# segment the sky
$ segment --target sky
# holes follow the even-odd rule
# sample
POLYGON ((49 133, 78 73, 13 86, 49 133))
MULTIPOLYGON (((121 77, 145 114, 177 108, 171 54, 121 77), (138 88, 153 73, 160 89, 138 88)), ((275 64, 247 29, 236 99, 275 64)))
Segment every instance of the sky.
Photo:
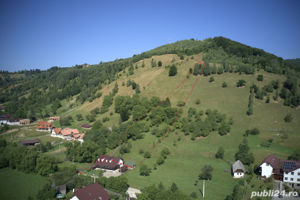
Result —
POLYGON ((83 63, 96 64, 102 61, 110 61, 120 58, 125 58, 154 48, 165 44, 175 42, 180 40, 194 38, 200 40, 217 36, 223 36, 242 43, 265 50, 285 59, 300 57, 300 1, 296 0, 222 0, 218 1, 214 0, 171 0, 139 0, 133 1, 127 0, 6 0, 0 0, 0 70, 16 71, 26 69, 47 69, 53 66, 68 67, 83 63))

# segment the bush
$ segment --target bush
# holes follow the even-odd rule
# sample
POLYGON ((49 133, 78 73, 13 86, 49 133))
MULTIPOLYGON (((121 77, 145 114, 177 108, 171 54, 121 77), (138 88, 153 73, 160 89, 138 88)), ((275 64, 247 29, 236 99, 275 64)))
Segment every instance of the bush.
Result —
POLYGON ((223 159, 224 155, 224 151, 223 147, 219 147, 219 148, 216 154, 215 155, 216 159, 217 158, 223 159))
POLYGON ((151 169, 149 168, 144 164, 140 167, 140 175, 143 176, 149 176, 151 172, 151 169))
POLYGON ((161 67, 162 65, 162 61, 158 61, 158 67, 161 67))
POLYGON ((110 120, 108 117, 105 117, 101 120, 104 122, 106 122, 110 120))
POLYGON ((246 85, 246 81, 244 80, 239 80, 236 85, 237 87, 241 87, 246 85))
POLYGON ((77 121, 82 121, 83 119, 83 118, 82 114, 78 114, 76 115, 77 121))
POLYGON ((199 105, 201 102, 199 98, 197 100, 196 98, 195 104, 199 105))
POLYGON ((258 81, 263 81, 263 75, 258 75, 257 78, 258 81))
POLYGON ((225 88, 227 87, 227 83, 225 82, 223 82, 222 87, 225 88))
POLYGON ((156 162, 159 166, 160 165, 164 163, 164 159, 161 155, 157 160, 156 162))
MULTIPOLYGON (((258 128, 254 128, 248 131, 248 133, 252 135, 258 135, 260 132, 258 128)), ((247 131, 246 130, 246 132, 247 132, 247 131)))
POLYGON ((270 103, 270 97, 268 95, 267 98, 265 102, 266 103, 270 103))
POLYGON ((199 175, 199 179, 202 180, 210 180, 212 179, 212 175, 213 167, 209 165, 203 165, 205 166, 201 169, 201 173, 199 175))
POLYGON ((144 153, 144 158, 151 158, 151 155, 148 151, 144 153))
POLYGON ((210 77, 209 82, 213 82, 214 81, 214 77, 210 77))
POLYGON ((177 73, 177 69, 175 65, 172 65, 169 70, 169 76, 175 76, 177 73))
POLYGON ((287 114, 284 118, 284 121, 287 123, 292 121, 293 119, 292 115, 291 114, 287 114))

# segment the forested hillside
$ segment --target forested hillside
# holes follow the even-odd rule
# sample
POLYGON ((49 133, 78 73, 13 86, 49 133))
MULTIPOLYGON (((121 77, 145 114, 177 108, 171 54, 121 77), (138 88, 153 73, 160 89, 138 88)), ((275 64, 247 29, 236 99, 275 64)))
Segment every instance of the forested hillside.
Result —
MULTIPOLYGON (((35 130, 36 123, 24 126, 3 126, 0 130, 2 143, 0 162, 2 168, 10 167, 24 173, 36 173, 49 178, 58 184, 66 184, 71 197, 73 187, 81 187, 95 181, 88 176, 96 174, 93 170, 84 170, 100 155, 104 154, 116 156, 136 164, 135 168, 116 178, 104 178, 100 172, 97 181, 107 189, 124 195, 128 185, 143 190, 138 199, 166 200, 166 195, 172 199, 202 199, 202 180, 206 180, 206 199, 247 199, 249 192, 272 188, 273 181, 267 183, 257 178, 258 165, 270 152, 283 159, 299 159, 300 102, 299 85, 299 69, 289 62, 259 49, 250 47, 222 37, 217 37, 201 41, 191 39, 168 44, 129 58, 91 65, 84 64, 66 68, 53 67, 46 71, 36 70, 15 72, 11 73, 2 71, 0 75, 0 96, 1 114, 10 114, 18 118, 29 118, 33 121, 42 119, 47 120, 49 116, 55 115, 60 116, 60 120, 52 123, 57 128, 75 128, 85 133, 84 142, 73 142, 51 137, 48 132, 40 132, 35 130), (244 179, 239 181, 231 177, 231 164, 239 158, 245 166, 247 172, 244 179), (15 144, 26 139, 32 139, 37 137, 41 139, 41 145, 34 147, 21 147, 15 144), (91 129, 83 129, 82 124, 91 125, 91 129), (87 176, 77 176, 78 169, 87 176)), ((38 195, 45 194, 41 190, 38 195)))
MULTIPOLYGON (((162 46, 127 59, 121 59, 110 62, 91 65, 77 65, 73 67, 65 68, 53 67, 45 71, 37 70, 23 71, 11 73, 2 71, 0 75, 0 86, 1 90, 0 97, 0 104, 5 105, 5 113, 9 113, 16 117, 23 118, 27 117, 32 120, 49 116, 56 113, 57 109, 61 107, 61 100, 68 99, 75 96, 78 103, 83 103, 86 101, 92 101, 96 98, 101 96, 100 90, 107 84, 117 79, 117 73, 122 71, 127 68, 132 69, 137 62, 155 55, 172 54, 176 54, 182 59, 186 56, 202 53, 204 55, 203 59, 207 67, 206 72, 209 73, 209 67, 214 70, 215 65, 210 66, 208 63, 221 64, 225 72, 229 71, 250 73, 254 73, 255 69, 263 69, 269 72, 288 75, 299 69, 288 62, 271 54, 265 52, 259 49, 250 47, 222 37, 216 37, 216 38, 200 41, 192 39, 190 40, 185 40, 162 46)), ((290 96, 296 96, 293 92, 290 96)))

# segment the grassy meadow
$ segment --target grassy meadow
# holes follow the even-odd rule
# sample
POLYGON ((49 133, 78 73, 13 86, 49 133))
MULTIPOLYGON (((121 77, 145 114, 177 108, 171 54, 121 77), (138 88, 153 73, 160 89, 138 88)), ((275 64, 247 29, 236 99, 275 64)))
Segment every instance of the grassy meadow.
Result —
MULTIPOLYGON (((230 133, 221 137, 217 132, 213 132, 207 137, 200 137, 192 141, 190 136, 186 136, 180 131, 171 132, 152 152, 151 158, 144 160, 140 150, 149 151, 158 138, 146 132, 143 139, 132 141, 132 148, 130 153, 122 155, 125 161, 133 161, 138 164, 136 168, 125 173, 129 181, 130 186, 141 189, 152 184, 163 183, 164 187, 169 187, 174 181, 180 190, 188 195, 193 192, 197 193, 198 199, 201 199, 202 182, 197 180, 202 167, 208 164, 214 168, 212 181, 206 181, 206 195, 205 199, 212 200, 224 199, 226 195, 230 194, 237 181, 231 177, 231 165, 234 161, 234 156, 243 138, 243 135, 247 129, 257 128, 261 131, 259 135, 248 135, 250 151, 254 153, 255 165, 260 164, 263 158, 272 153, 281 158, 285 158, 295 151, 300 151, 299 143, 300 139, 300 110, 283 105, 282 99, 276 102, 271 98, 275 95, 275 91, 270 95, 270 103, 265 103, 265 100, 254 99, 254 114, 250 116, 246 115, 249 96, 249 88, 252 83, 262 87, 274 80, 279 80, 281 84, 285 80, 285 76, 259 71, 252 75, 247 75, 235 73, 213 74, 215 82, 209 82, 209 77, 201 76, 189 100, 183 110, 183 115, 187 115, 188 108, 193 107, 199 110, 215 109, 233 119, 234 123, 231 127, 230 133), (162 165, 157 166, 156 171, 153 167, 163 147, 168 147, 171 153, 162 165), (142 161, 153 170, 150 176, 144 177, 139 175, 139 168, 142 161), (215 158, 215 153, 221 145, 225 150, 225 155, 223 160, 215 158), (236 82, 243 78, 246 82, 246 86, 241 88, 236 87, 236 82), (289 123, 284 122, 285 114, 291 114, 294 119, 289 123), (269 139, 274 139, 270 147, 265 147, 260 144, 269 139), (258 74, 264 75, 264 81, 260 82, 256 80, 258 74), (226 88, 221 87, 223 82, 228 83, 226 88), (200 105, 195 104, 197 98, 201 101, 200 105)), ((156 61, 160 60, 164 63, 162 67, 151 67, 151 58, 144 59, 145 67, 141 68, 142 60, 137 63, 139 67, 135 69, 133 75, 128 75, 128 71, 119 73, 117 81, 119 88, 118 95, 132 95, 136 92, 125 84, 130 78, 140 85, 141 96, 150 98, 154 96, 165 97, 181 82, 186 78, 189 68, 193 68, 196 61, 201 60, 202 55, 193 55, 194 59, 186 55, 184 62, 176 55, 168 54, 153 57, 156 61), (176 63, 178 74, 172 78, 168 76, 168 65, 176 63)), ((101 106, 104 96, 110 94, 116 82, 113 82, 104 86, 102 90, 102 96, 91 102, 86 102, 82 105, 75 101, 75 98, 62 102, 62 106, 58 111, 59 117, 72 116, 74 120, 70 128, 80 128, 81 123, 88 123, 84 117, 93 109, 101 106), (79 122, 75 119, 78 113, 83 114, 84 120, 79 122)), ((38 137, 43 141, 61 140, 40 132, 29 131, 17 129, 3 136, 8 139, 12 138, 16 141, 38 137)), ((176 106, 178 101, 183 101, 190 91, 197 76, 190 75, 184 86, 174 92, 170 99, 172 106, 176 106)), ((101 120, 107 116, 110 120, 104 123, 108 127, 119 124, 119 114, 114 113, 114 104, 106 113, 97 115, 97 120, 101 120)), ((65 148, 59 148, 47 153, 61 160, 65 159, 65 148)), ((70 162, 63 162, 59 167, 69 166, 84 167, 86 163, 78 164, 70 162)), ((15 172, 4 169, 13 176, 15 172)), ((263 184, 258 179, 256 185, 263 184)), ((2 170, 1 180, 4 175, 2 170)), ((59 123, 54 124, 59 127, 59 123)), ((258 186, 254 186, 253 190, 258 186)))
POLYGON ((3 168, 5 169, 0 169, 0 199, 7 200, 26 200, 29 196, 34 197, 37 193, 43 186, 46 182, 47 178, 38 175, 30 174, 25 174, 25 173, 10 169, 11 168, 3 168))

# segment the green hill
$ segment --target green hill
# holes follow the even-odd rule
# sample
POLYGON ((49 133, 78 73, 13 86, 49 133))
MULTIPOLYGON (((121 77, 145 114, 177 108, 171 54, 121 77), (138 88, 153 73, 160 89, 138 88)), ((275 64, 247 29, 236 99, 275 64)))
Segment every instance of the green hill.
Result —
POLYGON ((243 186, 248 192, 260 189, 267 189, 269 185, 257 179, 253 171, 267 155, 272 153, 283 159, 300 150, 299 146, 300 114, 299 108, 300 100, 298 79, 299 75, 298 69, 286 61, 262 50, 250 47, 222 37, 218 37, 201 41, 190 39, 162 46, 130 58, 94 65, 80 65, 68 68, 54 67, 46 71, 35 70, 11 73, 1 72, 1 89, 0 102, 5 106, 5 111, 18 117, 28 117, 32 119, 46 118, 51 115, 60 115, 62 120, 55 126, 79 128, 82 123, 93 123, 93 129, 87 132, 84 144, 64 153, 66 157, 70 157, 79 162, 91 162, 99 152, 120 156, 127 161, 133 161, 137 164, 136 168, 125 173, 130 186, 141 189, 148 186, 161 183, 168 189, 174 182, 181 191, 188 195, 194 192, 201 199, 202 182, 198 178, 204 164, 213 166, 212 179, 206 182, 206 199, 223 199, 232 192, 239 181, 232 178, 230 171, 242 141, 246 138, 250 149, 246 157, 251 154, 254 158, 246 168, 251 174, 246 175, 247 184, 243 186), (143 164, 151 168, 150 176, 140 176, 140 169, 143 164), (221 146, 225 151, 223 159, 218 159, 214 156, 221 146), (163 165, 157 160, 162 158, 161 153, 167 147, 170 153, 163 160, 163 165), (169 76, 170 66, 175 66, 177 70, 176 76, 169 76), (238 80, 244 80, 246 85, 237 87, 238 80), (160 106, 154 106, 167 97, 169 99, 160 106), (258 129, 260 134, 247 134, 254 129, 258 129), (144 158, 147 152, 151 153, 151 158, 144 158), (96 152, 87 152, 90 146, 96 152), (253 108, 253 114, 249 114, 249 107, 253 108), (292 120, 285 120, 287 116, 291 116, 292 120), (254 97, 249 97, 252 90, 254 97))

